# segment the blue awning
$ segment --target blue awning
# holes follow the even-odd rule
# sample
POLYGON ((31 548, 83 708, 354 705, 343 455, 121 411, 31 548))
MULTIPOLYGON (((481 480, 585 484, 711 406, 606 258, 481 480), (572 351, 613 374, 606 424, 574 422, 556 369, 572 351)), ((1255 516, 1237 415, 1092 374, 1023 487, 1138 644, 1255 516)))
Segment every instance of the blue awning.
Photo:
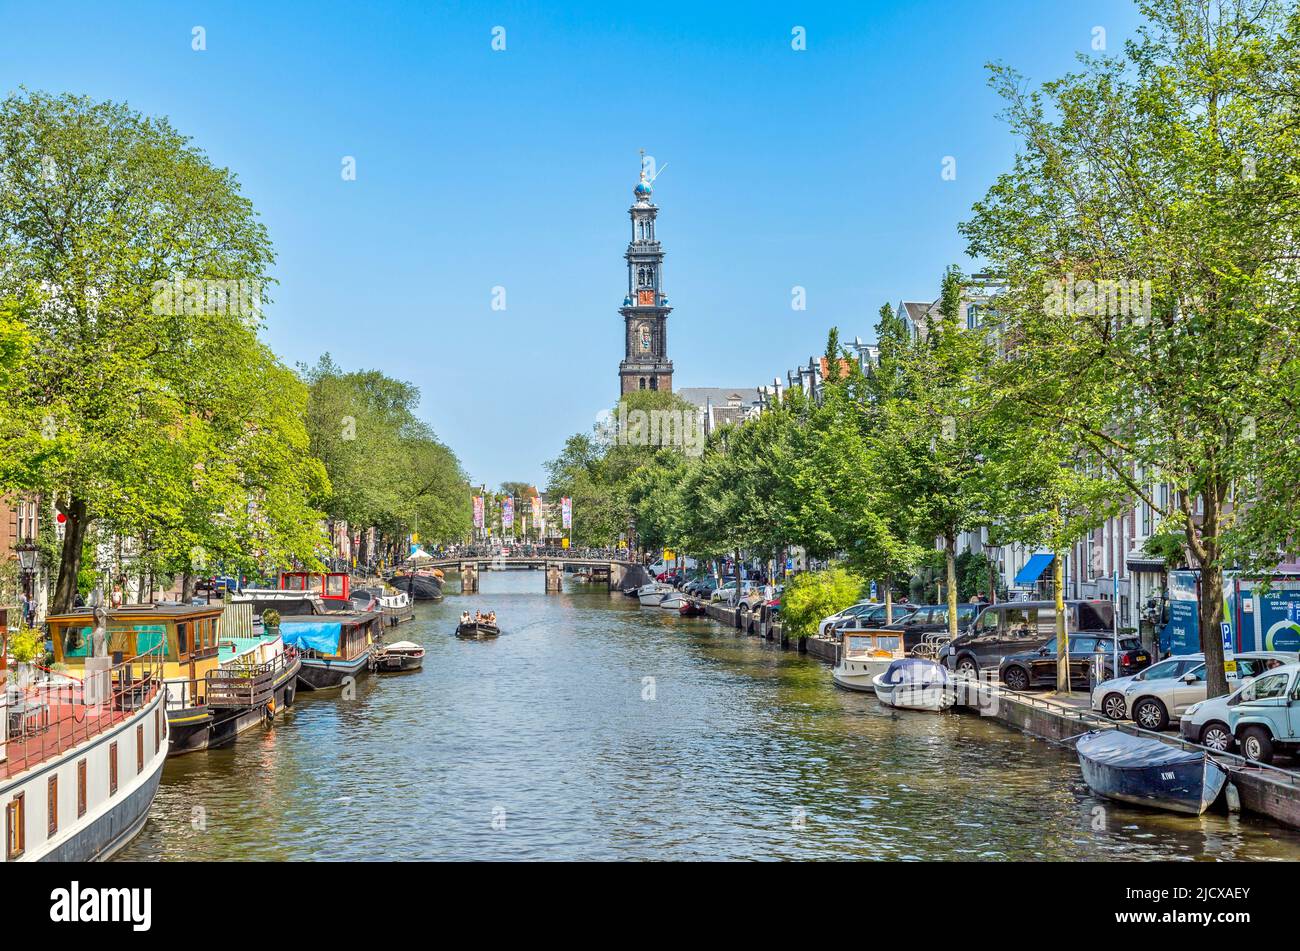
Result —
POLYGON ((1050 553, 1038 553, 1033 555, 1016 576, 1013 583, 1018 586, 1026 586, 1036 584, 1048 567, 1054 560, 1054 555, 1050 553))

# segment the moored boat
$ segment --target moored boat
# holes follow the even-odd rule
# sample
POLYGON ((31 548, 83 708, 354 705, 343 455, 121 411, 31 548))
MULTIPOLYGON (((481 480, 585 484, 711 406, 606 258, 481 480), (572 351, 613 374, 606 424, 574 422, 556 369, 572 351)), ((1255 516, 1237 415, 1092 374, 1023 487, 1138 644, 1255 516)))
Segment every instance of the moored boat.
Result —
POLYGON ((945 667, 934 662, 918 658, 904 658, 891 662, 886 670, 872 678, 872 684, 877 697, 884 704, 897 708, 933 712, 945 710, 955 705, 957 697, 957 688, 952 676, 945 667))
POLYGON ((407 641, 401 641, 384 645, 375 652, 374 664, 376 672, 385 673, 412 671, 421 669, 426 650, 420 645, 407 641))
POLYGON ((1093 792, 1105 798, 1187 814, 1200 815, 1214 803, 1227 782, 1227 771, 1204 751, 1182 749, 1152 737, 1135 736, 1112 729, 1088 732, 1077 740, 1076 749, 1084 779, 1093 792))
POLYGON ((681 616, 686 617, 700 616, 706 613, 702 605, 688 597, 678 610, 681 616))
POLYGON ((657 606, 670 594, 676 591, 669 585, 658 582, 652 582, 638 589, 637 595, 642 606, 657 606))
POLYGON ((669 610, 679 611, 689 601, 688 597, 680 592, 674 590, 666 595, 659 603, 659 607, 669 610))
POLYGON ((462 621, 457 627, 455 632, 457 637, 469 639, 477 639, 494 638, 500 635, 500 629, 496 624, 484 621, 462 621))
POLYGON ((0 692, 0 798, 5 804, 5 846, 0 861, 43 861, 82 862, 108 859, 130 842, 145 824, 158 787, 168 749, 162 650, 157 644, 137 653, 132 644, 122 643, 123 660, 114 664, 109 656, 90 658, 90 672, 81 664, 82 677, 55 677, 18 684, 11 677, 0 692))
POLYGON ((425 570, 411 570, 403 569, 390 576, 386 581, 398 591, 406 593, 412 600, 441 601, 444 596, 443 586, 444 582, 443 574, 439 569, 425 570))
POLYGON ((370 669, 371 652, 382 637, 383 617, 378 611, 330 614, 323 616, 310 615, 282 617, 280 631, 286 645, 295 649, 301 661, 297 684, 304 689, 317 690, 334 688, 359 677, 370 669))
POLYGON ((892 663, 905 657, 901 632, 869 630, 842 630, 836 666, 832 669, 832 679, 835 684, 846 689, 863 692, 875 692, 874 678, 886 672, 892 663))
MULTIPOLYGON (((207 690, 208 677, 220 669, 218 642, 223 609, 222 604, 194 606, 144 603, 103 610, 108 653, 126 656, 156 648, 161 660, 165 697, 163 703, 168 724, 169 750, 173 755, 206 748, 211 744, 218 711, 209 704, 207 690)), ((75 672, 83 670, 91 654, 95 618, 90 608, 81 608, 65 614, 47 617, 56 662, 65 664, 75 672)))

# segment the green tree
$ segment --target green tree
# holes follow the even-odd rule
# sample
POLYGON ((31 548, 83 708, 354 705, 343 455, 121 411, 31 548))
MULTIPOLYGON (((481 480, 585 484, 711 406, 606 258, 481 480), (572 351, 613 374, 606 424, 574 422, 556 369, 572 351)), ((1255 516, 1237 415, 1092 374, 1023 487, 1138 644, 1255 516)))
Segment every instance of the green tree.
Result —
POLYGON ((22 92, 0 102, 0 290, 6 311, 42 343, 30 352, 9 389, 14 414, 37 425, 23 434, 5 433, 0 452, 0 485, 44 492, 67 518, 52 609, 71 606, 87 534, 95 520, 113 513, 140 513, 176 491, 172 442, 179 429, 201 433, 209 401, 196 379, 192 341, 224 331, 250 333, 258 316, 208 293, 213 288, 243 288, 251 299, 262 291, 273 253, 266 233, 230 171, 216 167, 163 119, 144 117, 122 105, 73 96, 22 92))
POLYGON ((1300 64, 1300 22, 1291 3, 1151 0, 1140 5, 1149 22, 1119 56, 1089 61, 1084 68, 1031 91, 1010 68, 994 68, 992 81, 1007 103, 1006 115, 1021 145, 1013 170, 1000 177, 964 228, 973 253, 985 255, 1008 277, 1008 338, 1014 346, 1048 354, 1062 400, 1030 404, 1089 458, 1181 532, 1189 558, 1201 569, 1200 628, 1211 697, 1227 690, 1218 628, 1223 616, 1223 571, 1235 564, 1266 571, 1297 544, 1293 517, 1297 500, 1296 361, 1300 338, 1300 283, 1291 224, 1300 208, 1295 182, 1299 152, 1292 94, 1300 64), (1151 486, 1169 484, 1169 505, 1151 486))

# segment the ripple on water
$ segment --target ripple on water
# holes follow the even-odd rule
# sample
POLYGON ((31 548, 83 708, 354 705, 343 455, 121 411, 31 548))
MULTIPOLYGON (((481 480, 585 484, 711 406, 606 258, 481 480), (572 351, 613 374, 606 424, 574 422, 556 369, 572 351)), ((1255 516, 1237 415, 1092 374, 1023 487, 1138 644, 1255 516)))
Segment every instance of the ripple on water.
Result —
POLYGON ((422 673, 362 680, 355 700, 307 694, 273 727, 244 735, 233 747, 169 760, 150 822, 121 857, 134 860, 528 858, 742 859, 823 858, 937 859, 1300 858, 1300 835, 1261 819, 1220 816, 1192 818, 1132 809, 1091 797, 1071 753, 973 716, 896 713, 869 696, 834 689, 825 665, 697 619, 683 619, 590 586, 547 597, 540 572, 483 573, 481 594, 417 607, 417 619, 399 632, 429 650, 422 673), (490 606, 503 618, 504 635, 495 642, 462 642, 450 635, 461 609, 490 606))

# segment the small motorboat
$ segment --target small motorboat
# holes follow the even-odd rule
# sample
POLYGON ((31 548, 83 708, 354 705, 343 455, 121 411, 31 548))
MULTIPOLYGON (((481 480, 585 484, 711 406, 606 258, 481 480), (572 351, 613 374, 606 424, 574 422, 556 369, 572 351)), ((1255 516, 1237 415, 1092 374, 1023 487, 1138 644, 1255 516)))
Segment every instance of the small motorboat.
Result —
POLYGON ((894 661, 905 658, 902 633, 889 631, 842 629, 838 661, 832 671, 832 679, 835 684, 846 689, 863 692, 874 692, 874 678, 886 672, 894 661))
POLYGON ((400 641, 379 647, 374 654, 374 667, 377 672, 386 673, 412 671, 421 669, 426 650, 420 645, 407 641, 400 641))
POLYGON ((638 589, 637 595, 642 606, 659 606, 666 596, 677 592, 669 585, 658 582, 653 582, 638 589))
POLYGON ((674 590, 669 593, 660 601, 659 606, 664 609, 678 611, 689 602, 687 596, 678 591, 674 590))
POLYGON ((945 710, 955 705, 957 698, 957 686, 950 672, 942 665, 925 659, 909 657, 892 661, 886 670, 872 678, 872 684, 877 698, 886 705, 898 708, 934 712, 945 710))
POLYGON ((496 624, 483 621, 472 621, 462 622, 456 628, 456 636, 467 639, 479 639, 494 638, 500 635, 500 629, 496 624))
POLYGON ((697 602, 688 597, 679 609, 679 614, 684 617, 702 616, 706 613, 705 609, 697 602))
POLYGON ((1205 752, 1182 749, 1152 737, 1135 736, 1113 729, 1088 732, 1079 738, 1076 747, 1084 779, 1093 792, 1105 798, 1186 814, 1200 815, 1213 804, 1222 792, 1228 777, 1225 769, 1205 752))

